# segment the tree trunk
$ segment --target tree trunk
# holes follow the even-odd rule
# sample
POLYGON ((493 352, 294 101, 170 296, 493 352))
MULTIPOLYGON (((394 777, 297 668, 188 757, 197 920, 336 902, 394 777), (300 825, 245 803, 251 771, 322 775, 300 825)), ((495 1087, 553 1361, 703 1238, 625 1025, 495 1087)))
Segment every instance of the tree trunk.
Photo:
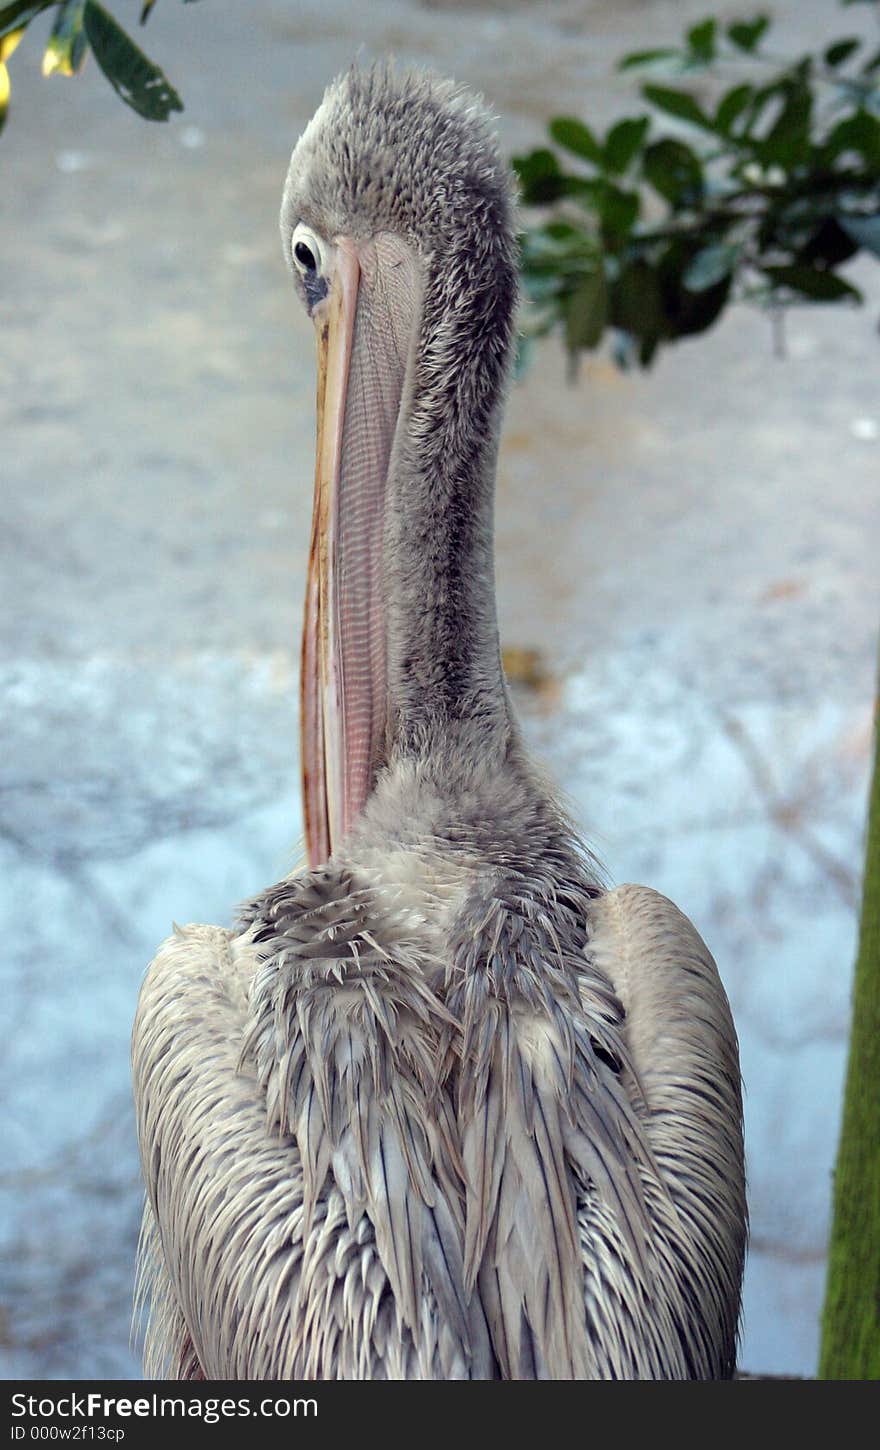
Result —
POLYGON ((880 731, 875 724, 875 758, 869 808, 860 934, 853 993, 853 1013, 842 1123, 834 1183, 834 1200, 819 1372, 821 1379, 880 1380, 880 731))

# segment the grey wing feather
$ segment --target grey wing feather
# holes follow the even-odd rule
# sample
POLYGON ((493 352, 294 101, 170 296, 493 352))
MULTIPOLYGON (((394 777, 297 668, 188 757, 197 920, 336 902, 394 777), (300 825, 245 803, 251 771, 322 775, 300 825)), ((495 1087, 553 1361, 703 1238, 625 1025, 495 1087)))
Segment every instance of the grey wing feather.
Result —
POLYGON ((463 1026, 458 1110, 466 1180, 466 1264, 469 1281, 478 1283, 503 1378, 723 1378, 733 1373, 745 1226, 740 1087, 736 1040, 724 992, 711 957, 692 926, 670 902, 645 888, 624 887, 584 904, 527 907, 501 890, 492 910, 470 908, 469 919, 481 921, 484 935, 464 934, 449 1001, 463 1026))
POLYGON ((288 1325, 292 1289, 301 1266, 302 1171, 288 1143, 268 1136, 264 1102, 253 1070, 238 1072, 249 965, 233 947, 229 933, 210 927, 179 928, 161 947, 144 981, 133 1031, 132 1066, 140 1147, 147 1197, 140 1267, 153 1303, 144 1356, 150 1374, 179 1377, 180 1356, 188 1335, 205 1377, 282 1377, 293 1356, 288 1325), (274 1303, 276 1334, 254 1362, 247 1329, 258 1307, 274 1303), (249 1248, 256 1234, 262 1249, 255 1259, 249 1248))
MULTIPOLYGON (((427 1009, 417 985, 405 1004, 382 1000, 381 981, 393 976, 388 961, 376 968, 370 990, 359 996, 353 983, 316 981, 300 962, 269 958, 251 939, 213 928, 189 926, 164 944, 147 973, 134 1026, 132 1061, 142 1163, 148 1194, 140 1262, 141 1295, 153 1300, 145 1356, 151 1374, 180 1378, 201 1372, 206 1378, 491 1378, 494 1363, 479 1299, 463 1292, 461 1178, 453 1184, 443 1095, 427 1106, 424 1081, 430 1065, 417 1026, 427 1009), (401 1058, 392 1063, 387 1031, 394 1021, 401 1058)), ((295 957, 295 941, 284 937, 284 951, 295 957)))
POLYGON ((705 1371, 699 1377, 726 1377, 733 1374, 747 1227, 740 1067, 737 1038, 727 997, 711 953, 688 918, 669 899, 646 887, 626 884, 597 899, 591 912, 590 959, 615 988, 626 1014, 624 1035, 638 1083, 630 1085, 634 1099, 644 1098, 643 1120, 651 1154, 676 1213, 659 1212, 657 1235, 662 1241, 671 1309, 688 1344, 688 1357, 705 1371))

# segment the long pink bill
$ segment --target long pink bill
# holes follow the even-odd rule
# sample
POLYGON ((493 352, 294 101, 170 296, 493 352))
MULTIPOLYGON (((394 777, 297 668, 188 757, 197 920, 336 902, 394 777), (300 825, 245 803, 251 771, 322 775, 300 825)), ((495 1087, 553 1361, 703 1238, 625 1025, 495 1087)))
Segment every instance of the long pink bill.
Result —
POLYGON ((387 475, 401 401, 414 306, 413 272, 399 239, 387 236, 356 246, 348 238, 336 238, 329 294, 313 313, 318 335, 317 452, 313 519, 307 581, 301 675, 301 749, 306 847, 311 867, 327 860, 364 808, 384 746, 386 719, 386 649, 381 558, 387 475), (388 290, 388 267, 396 287, 388 290))

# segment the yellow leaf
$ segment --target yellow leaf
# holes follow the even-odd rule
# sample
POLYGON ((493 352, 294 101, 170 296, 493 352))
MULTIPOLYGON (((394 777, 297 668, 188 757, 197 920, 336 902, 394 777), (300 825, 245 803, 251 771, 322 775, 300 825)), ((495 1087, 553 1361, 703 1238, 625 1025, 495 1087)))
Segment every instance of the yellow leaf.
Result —
MULTIPOLYGON (((18 29, 8 33, 0 39, 0 67, 13 54, 25 32, 26 26, 22 26, 18 29)), ((8 87, 9 83, 7 74, 5 97, 8 102, 8 87)), ((0 91, 0 95, 5 94, 0 91)))
POLYGON ((73 76, 76 72, 71 60, 70 44, 63 38, 53 34, 49 40, 42 61, 42 73, 45 78, 55 73, 67 76, 73 76))
POLYGON ((42 73, 45 78, 56 72, 71 74, 69 66, 65 67, 65 58, 62 50, 55 42, 55 37, 51 37, 43 56, 42 63, 42 73))
POLYGON ((64 0, 59 9, 42 61, 42 74, 47 77, 57 73, 67 76, 74 76, 82 67, 88 48, 84 25, 85 0, 64 0))

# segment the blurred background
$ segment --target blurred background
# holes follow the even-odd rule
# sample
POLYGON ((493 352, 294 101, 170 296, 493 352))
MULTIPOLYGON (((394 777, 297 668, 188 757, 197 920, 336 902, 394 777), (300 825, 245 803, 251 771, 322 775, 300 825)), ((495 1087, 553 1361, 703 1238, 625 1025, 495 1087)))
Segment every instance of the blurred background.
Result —
MULTIPOLYGON (((735 20, 753 7, 691 0, 373 0, 369 8, 331 0, 159 3, 146 33, 135 30, 139 4, 118 0, 115 11, 179 89, 187 108, 167 125, 149 125, 121 104, 92 62, 77 80, 39 76, 49 19, 36 20, 12 62, 13 104, 0 147, 2 587, 2 970, 4 1145, 0 1170, 0 1372, 7 1377, 138 1377, 128 1326, 141 1193, 129 1089, 128 1037, 142 971, 173 920, 229 923, 236 903, 289 870, 299 850, 297 666, 312 483, 314 344, 281 262, 276 218, 289 151, 329 80, 356 55, 431 64, 486 93, 508 154, 539 145, 550 115, 574 113, 603 128, 638 102, 638 78, 614 69, 623 52, 667 44, 708 11, 735 20)), ((880 604, 878 267, 859 260, 846 273, 866 292, 867 308, 796 309, 787 322, 787 358, 777 358, 767 317, 737 306, 709 333, 664 351, 650 372, 624 374, 600 351, 570 383, 559 340, 543 340, 509 401, 497 491, 500 624, 526 732, 615 881, 642 880, 674 898, 710 943, 729 993, 741 1040, 752 1228, 740 1366, 761 1373, 814 1374, 849 1013, 880 604)), ((871 27, 870 6, 840 12, 826 0, 772 3, 775 45, 792 53, 871 27)))

